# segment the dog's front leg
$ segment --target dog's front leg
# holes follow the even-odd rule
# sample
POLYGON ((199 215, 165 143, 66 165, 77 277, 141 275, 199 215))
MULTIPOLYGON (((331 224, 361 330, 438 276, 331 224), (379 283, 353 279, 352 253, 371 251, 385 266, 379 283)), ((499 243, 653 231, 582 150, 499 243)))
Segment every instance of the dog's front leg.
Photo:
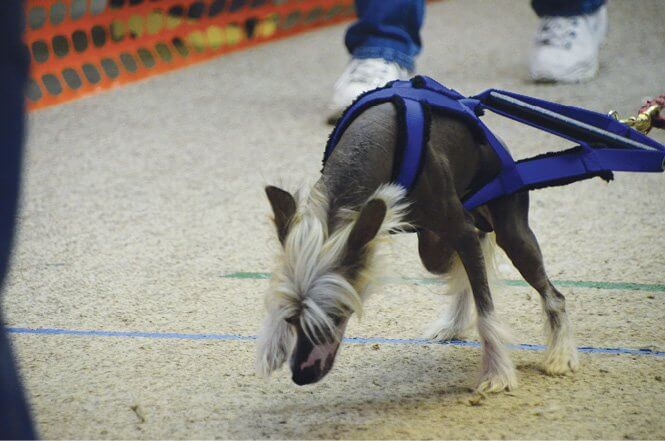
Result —
POLYGON ((468 276, 474 299, 478 318, 477 327, 481 342, 482 356, 482 363, 480 380, 477 389, 482 392, 498 392, 515 388, 517 384, 515 370, 512 362, 504 345, 509 339, 509 334, 495 317, 493 301, 491 297, 482 249, 477 231, 471 223, 467 223, 457 237, 457 251, 468 276))
POLYGON ((508 335, 495 316, 480 236, 472 218, 465 211, 460 201, 452 196, 439 199, 438 203, 430 205, 432 219, 437 219, 437 224, 441 226, 437 232, 441 237, 449 238, 450 242, 458 254, 474 299, 477 316, 477 329, 480 337, 482 354, 481 373, 478 385, 478 390, 484 392, 497 392, 514 388, 517 384, 515 370, 504 345, 509 340, 508 335))
POLYGON ((426 329, 424 337, 439 341, 447 341, 464 337, 465 332, 473 323, 473 300, 466 272, 452 244, 442 235, 429 230, 420 230, 418 234, 419 253, 422 262, 428 271, 435 274, 442 274, 447 283, 446 292, 448 302, 441 316, 426 329))
POLYGON ((440 232, 445 231, 459 256, 467 276, 472 291, 478 317, 477 326, 482 352, 482 366, 478 390, 484 392, 498 392, 511 389, 518 385, 513 364, 504 345, 508 339, 508 334, 496 318, 485 267, 485 261, 479 235, 472 218, 465 211, 458 199, 451 197, 443 200, 436 217, 443 227, 440 232))
POLYGON ((449 240, 445 240, 441 235, 429 230, 424 229, 418 232, 418 245, 419 255, 423 264, 428 271, 434 274, 443 274, 448 272, 455 260, 455 251, 452 247, 449 240))

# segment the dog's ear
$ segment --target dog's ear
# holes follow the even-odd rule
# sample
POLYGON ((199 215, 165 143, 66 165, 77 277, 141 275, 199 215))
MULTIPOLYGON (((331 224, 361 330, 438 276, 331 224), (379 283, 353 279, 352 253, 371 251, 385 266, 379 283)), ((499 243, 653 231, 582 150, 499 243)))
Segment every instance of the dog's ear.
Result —
POLYGON ((351 231, 347 244, 347 255, 345 260, 352 261, 359 257, 363 249, 377 234, 383 222, 386 215, 387 209, 386 203, 380 199, 372 199, 363 207, 351 231))
POLYGON ((290 225, 295 215, 296 209, 296 202, 293 196, 286 191, 274 186, 266 186, 265 191, 271 205, 274 215, 274 221, 277 231, 279 241, 283 245, 289 230, 290 225))

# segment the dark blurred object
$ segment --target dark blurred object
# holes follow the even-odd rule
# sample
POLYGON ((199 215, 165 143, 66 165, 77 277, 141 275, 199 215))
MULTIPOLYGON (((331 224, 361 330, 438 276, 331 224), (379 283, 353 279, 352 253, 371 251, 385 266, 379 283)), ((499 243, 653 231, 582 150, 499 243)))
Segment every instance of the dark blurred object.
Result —
MULTIPOLYGON (((28 57, 21 40, 23 28, 23 5, 21 0, 0 0, 0 7, 0 288, 7 273, 13 237, 18 201, 24 124, 24 87, 27 79, 28 57)), ((0 325, 0 439, 35 439, 35 434, 13 358, 9 341, 4 329, 4 325, 0 325)), ((0 321, 2 317, 0 309, 0 321)))

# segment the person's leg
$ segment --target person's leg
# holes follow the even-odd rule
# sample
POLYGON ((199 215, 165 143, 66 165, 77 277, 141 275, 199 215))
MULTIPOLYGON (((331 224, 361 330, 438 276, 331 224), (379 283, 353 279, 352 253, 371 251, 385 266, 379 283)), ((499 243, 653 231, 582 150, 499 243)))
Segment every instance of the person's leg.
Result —
POLYGON ((345 43, 350 54, 355 58, 363 59, 370 58, 381 58, 387 61, 395 62, 408 71, 414 71, 414 59, 421 49, 420 31, 424 16, 424 0, 356 0, 356 8, 358 19, 346 32, 345 43))
MULTIPOLYGON (((0 5, 0 290, 8 268, 18 201, 24 122, 23 123, 24 87, 27 75, 27 54, 21 41, 23 8, 22 0, 1 0, 0 5)), ((2 317, 0 313, 0 439, 34 439, 35 435, 13 359, 9 342, 2 323, 2 317)))
POLYGON ((593 14, 605 4, 606 0, 531 0, 531 5, 534 11, 539 17, 552 16, 562 16, 566 17, 593 14))
POLYGON ((533 79, 539 81, 578 82, 591 79, 596 75, 599 67, 598 52, 607 30, 607 14, 604 0, 531 0, 532 7, 541 20, 535 38, 530 60, 530 71, 533 79))
POLYGON ((424 0, 356 0, 356 11, 359 19, 346 30, 345 43, 352 59, 336 83, 330 108, 333 112, 331 122, 335 120, 341 113, 357 96, 366 91, 382 86, 387 82, 398 79, 408 79, 414 70, 415 60, 421 49, 420 30, 423 24, 425 4, 424 0))

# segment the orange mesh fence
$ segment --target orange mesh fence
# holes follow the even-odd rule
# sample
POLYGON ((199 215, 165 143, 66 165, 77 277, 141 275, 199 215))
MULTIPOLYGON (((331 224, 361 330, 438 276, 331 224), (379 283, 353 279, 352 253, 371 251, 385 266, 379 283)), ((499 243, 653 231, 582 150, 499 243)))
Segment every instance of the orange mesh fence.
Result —
POLYGON ((179 68, 233 51, 349 19, 354 15, 353 0, 27 0, 26 11, 27 22, 25 40, 31 56, 31 72, 27 93, 28 109, 36 109, 72 100, 89 94, 179 68))

